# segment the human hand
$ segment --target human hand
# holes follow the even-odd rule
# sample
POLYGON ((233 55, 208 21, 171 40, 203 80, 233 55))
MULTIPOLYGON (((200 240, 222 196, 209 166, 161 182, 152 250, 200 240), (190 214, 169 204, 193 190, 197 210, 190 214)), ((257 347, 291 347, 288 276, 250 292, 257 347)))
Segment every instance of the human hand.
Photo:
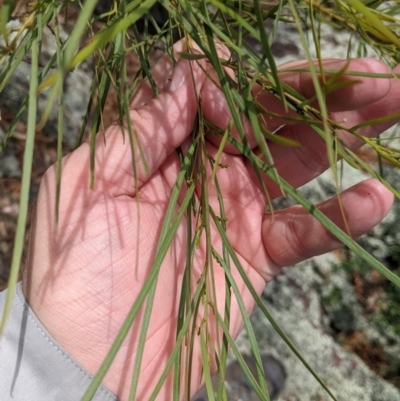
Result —
MULTIPOLYGON (((114 125, 96 139, 95 186, 89 190, 89 145, 85 144, 64 159, 58 229, 54 217, 56 171, 54 166, 43 177, 32 229, 30 248, 24 280, 24 293, 39 319, 59 343, 92 374, 96 373, 152 267, 162 222, 180 165, 175 149, 180 146, 186 147, 197 113, 197 93, 200 93, 204 118, 225 129, 230 121, 230 115, 222 94, 195 63, 182 60, 178 62, 170 84, 171 67, 165 58, 158 63, 153 73, 162 93, 155 98, 147 82, 143 84, 133 101, 130 117, 150 171, 146 171, 136 148, 137 172, 134 178, 128 138, 122 138, 119 126, 114 125)), ((299 206, 274 213, 274 223, 265 211, 266 201, 248 162, 231 147, 227 147, 219 162, 230 166, 217 172, 218 181, 224 197, 227 220, 227 235, 255 289, 261 293, 267 281, 271 280, 283 267, 339 247, 340 243, 306 211, 299 206)), ((187 231, 184 217, 161 267, 141 370, 137 399, 147 399, 164 367, 175 341, 179 300, 186 257, 187 231)), ((396 102, 400 94, 400 84, 394 80, 364 78, 357 86, 344 88, 328 96, 327 103, 333 119, 347 122, 348 126, 397 111, 396 102)), ((328 167, 325 143, 306 124, 292 124, 283 128, 279 133, 304 145, 298 148, 283 147, 273 143, 269 145, 277 168, 282 177, 296 188, 318 175, 328 167)), ((386 215, 392 203, 392 194, 375 180, 368 180, 344 192, 341 199, 349 228, 354 238, 366 232, 386 215)), ((104 384, 122 400, 127 400, 142 316, 135 322, 104 380, 104 384)), ((285 73, 285 81, 308 97, 312 96, 312 83, 306 73, 285 73)), ((194 256, 192 281, 196 284, 205 266, 206 242, 203 235, 194 256)), ((343 220, 336 198, 319 205, 320 209, 342 228, 343 220)), ((387 72, 380 63, 370 60, 351 60, 348 70, 387 72)), ((192 394, 201 382, 201 365, 198 343, 193 357, 192 380, 192 394)), ((247 309, 250 313, 255 303, 238 273, 234 268, 232 273, 242 294, 247 309)), ((238 304, 232 300, 230 331, 234 337, 242 325, 238 304)), ((279 102, 268 92, 258 93, 258 101, 270 109, 280 110, 279 102)), ((225 274, 216 262, 213 267, 216 288, 225 288, 225 274)), ((209 203, 214 210, 219 210, 216 189, 208 175, 209 203)), ((217 153, 218 139, 210 135, 206 147, 211 156, 217 153)), ((363 129, 362 135, 373 136, 387 128, 388 124, 363 129)), ((342 131, 341 136, 354 150, 361 142, 342 131)), ((275 184, 266 178, 267 191, 274 197, 279 196, 279 190, 275 184)), ((169 378, 158 399, 170 399, 171 383, 169 378)), ((221 250, 221 241, 214 227, 211 233, 213 247, 221 250)), ((215 301, 223 315, 224 294, 222 290, 215 301)), ((339 69, 345 62, 329 60, 329 68, 339 69)), ((254 140, 249 132, 249 143, 255 146, 254 140)))

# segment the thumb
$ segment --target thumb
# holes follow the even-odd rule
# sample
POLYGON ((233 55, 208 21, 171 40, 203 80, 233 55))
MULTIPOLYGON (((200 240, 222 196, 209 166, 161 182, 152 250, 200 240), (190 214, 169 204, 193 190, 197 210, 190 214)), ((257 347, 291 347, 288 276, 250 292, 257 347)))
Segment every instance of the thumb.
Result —
MULTIPOLYGON (((279 271, 280 267, 289 266, 315 256, 337 249, 343 245, 332 233, 314 218, 311 213, 300 206, 294 206, 284 210, 276 212, 273 220, 267 214, 263 224, 263 241, 268 254, 275 265, 269 266, 270 271, 259 272, 263 277, 268 279, 279 271)), ((354 186, 340 194, 342 210, 337 197, 328 200, 318 205, 318 209, 343 230, 346 231, 345 219, 351 235, 355 239, 368 231, 381 221, 389 211, 393 202, 393 194, 385 187, 375 179, 369 179, 354 186)))

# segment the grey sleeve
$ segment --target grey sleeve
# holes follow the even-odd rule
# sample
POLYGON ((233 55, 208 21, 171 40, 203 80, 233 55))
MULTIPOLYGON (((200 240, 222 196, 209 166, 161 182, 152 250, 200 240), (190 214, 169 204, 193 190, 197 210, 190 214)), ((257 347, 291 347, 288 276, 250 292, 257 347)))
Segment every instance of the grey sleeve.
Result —
MULTIPOLYGON (((50 335, 41 324, 25 300, 20 282, 14 298, 10 317, 6 323, 5 331, 0 338, 0 400, 5 401, 77 401, 81 399, 91 380, 91 375, 65 352, 50 335)), ((117 397, 103 387, 99 387, 92 401, 117 401, 117 397)), ((3 316, 6 294, 7 290, 0 293, 0 316, 3 316)))

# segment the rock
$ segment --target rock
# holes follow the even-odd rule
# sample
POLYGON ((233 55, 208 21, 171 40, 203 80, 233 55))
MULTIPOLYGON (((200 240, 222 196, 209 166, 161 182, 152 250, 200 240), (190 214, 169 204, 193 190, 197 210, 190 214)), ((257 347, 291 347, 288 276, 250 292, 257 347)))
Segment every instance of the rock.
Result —
MULTIPOLYGON (((334 393, 339 400, 376 401, 387 401, 400 399, 400 391, 379 377, 366 366, 362 360, 355 355, 343 349, 326 330, 323 323, 324 319, 324 304, 319 293, 315 288, 323 286, 327 279, 322 277, 317 266, 323 265, 324 271, 328 271, 337 260, 331 253, 300 264, 295 268, 285 268, 283 273, 267 286, 263 296, 268 309, 283 330, 289 337, 296 347, 334 393)), ((270 354, 283 365, 287 373, 285 387, 277 400, 282 401, 294 400, 305 401, 313 401, 317 399, 329 400, 329 397, 318 383, 286 345, 258 308, 251 318, 261 352, 270 354)), ((242 353, 249 348, 246 335, 243 331, 237 340, 242 353)))
MULTIPOLYGON (((252 388, 240 365, 236 360, 232 360, 227 367, 225 377, 225 385, 228 401, 235 401, 239 400, 246 401, 259 401, 260 399, 252 388)), ((266 354, 261 356, 267 385, 271 401, 275 400, 284 387, 286 376, 286 372, 283 366, 280 362, 270 355, 266 354)), ((254 377, 257 377, 256 367, 253 358, 245 353, 243 357, 247 365, 254 377)), ((194 396, 193 401, 208 401, 207 392, 205 386, 194 396)), ((215 391, 215 396, 218 386, 218 372, 212 376, 213 387, 215 391)))
MULTIPOLYGON (((307 55, 299 38, 299 34, 296 25, 293 23, 279 21, 276 30, 273 34, 273 40, 271 46, 271 51, 277 66, 297 60, 302 60, 307 59, 307 55)), ((357 34, 344 30, 335 29, 327 24, 321 24, 319 33, 320 41, 320 50, 322 57, 336 58, 359 57, 359 41, 357 34)), ((311 30, 303 26, 303 33, 306 39, 309 44, 308 48, 311 58, 316 58, 316 51, 311 30)), ((246 40, 258 54, 263 54, 262 46, 253 36, 247 36, 246 40)), ((273 29, 273 19, 267 19, 264 25, 267 33, 272 35, 273 29)), ((370 47, 365 47, 363 57, 377 57, 375 52, 370 47)))
MULTIPOLYGON (((0 178, 10 177, 15 178, 20 178, 22 173, 20 166, 16 157, 14 153, 14 149, 13 144, 8 144, 4 150, 0 154, 0 178)), ((5 133, 0 126, 0 144, 5 139, 5 133)))
POLYGON ((342 270, 337 269, 335 272, 331 272, 329 279, 319 289, 323 306, 326 322, 330 325, 324 329, 329 333, 329 328, 342 333, 346 334, 365 329, 369 325, 363 315, 363 309, 355 294, 353 286, 350 283, 347 273, 342 270))
POLYGON ((21 177, 21 170, 18 161, 14 155, 12 151, 11 147, 7 147, 5 151, 0 155, 0 178, 10 177, 17 178, 21 177))

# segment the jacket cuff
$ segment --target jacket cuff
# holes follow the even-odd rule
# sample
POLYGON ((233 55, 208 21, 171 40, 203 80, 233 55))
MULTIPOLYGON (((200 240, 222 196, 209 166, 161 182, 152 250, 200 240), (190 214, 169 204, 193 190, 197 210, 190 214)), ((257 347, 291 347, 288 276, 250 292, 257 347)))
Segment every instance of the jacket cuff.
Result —
MULTIPOLYGON (((11 313, 6 323, 5 331, 0 338, 0 398, 5 401, 80 401, 91 381, 92 376, 62 348, 47 331, 38 319, 26 301, 22 291, 22 284, 18 283, 12 306, 11 313)), ((100 386, 92 400, 95 401, 119 401, 114 394, 100 386)), ((3 316, 5 302, 7 290, 0 292, 0 316, 3 316)))

